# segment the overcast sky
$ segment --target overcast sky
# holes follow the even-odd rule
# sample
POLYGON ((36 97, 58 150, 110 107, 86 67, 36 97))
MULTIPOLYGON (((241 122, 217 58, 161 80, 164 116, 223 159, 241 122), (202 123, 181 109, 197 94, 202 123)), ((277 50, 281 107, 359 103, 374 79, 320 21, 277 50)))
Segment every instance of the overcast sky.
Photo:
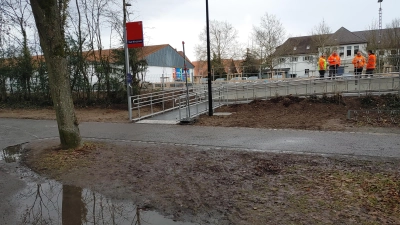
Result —
MULTIPOLYGON (((259 26, 260 18, 267 12, 276 16, 281 22, 290 36, 302 36, 309 35, 315 26, 324 20, 334 33, 342 26, 352 31, 366 30, 371 23, 379 19, 379 4, 377 0, 336 0, 332 1, 310 0, 247 0, 243 1, 223 0, 209 0, 209 20, 226 21, 238 30, 239 41, 244 47, 248 45, 253 26, 259 26)), ((145 45, 169 44, 178 50, 182 51, 182 41, 185 41, 185 52, 191 61, 196 61, 194 50, 195 45, 200 43, 198 36, 206 24, 206 5, 204 0, 126 0, 133 5, 127 9, 134 14, 130 17, 131 21, 143 21, 145 37, 145 45)), ((385 0, 381 3, 383 15, 382 20, 383 28, 395 18, 400 18, 400 0, 385 0)))

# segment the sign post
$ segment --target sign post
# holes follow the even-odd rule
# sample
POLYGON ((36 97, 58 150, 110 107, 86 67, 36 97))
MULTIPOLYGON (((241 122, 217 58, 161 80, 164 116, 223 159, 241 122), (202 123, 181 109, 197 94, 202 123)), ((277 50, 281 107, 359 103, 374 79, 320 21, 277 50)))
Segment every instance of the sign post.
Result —
POLYGON ((128 48, 137 48, 142 47, 144 46, 143 35, 143 30, 142 23, 141 21, 135 22, 131 22, 125 23, 125 20, 124 22, 124 45, 125 55, 126 77, 126 84, 127 92, 128 104, 129 116, 129 120, 132 121, 132 103, 130 97, 131 96, 130 89, 130 85, 132 82, 132 74, 130 73, 129 62, 129 57, 128 48))
POLYGON ((183 56, 184 60, 183 67, 183 73, 182 78, 185 77, 186 91, 186 117, 181 120, 180 123, 183 124, 192 123, 193 121, 191 117, 190 110, 190 100, 188 84, 188 74, 186 64, 185 47, 185 43, 186 42, 182 41, 183 51, 183 56))
POLYGON ((126 23, 127 36, 126 43, 127 41, 127 46, 129 49, 132 48, 139 48, 144 46, 143 34, 143 30, 142 21, 139 21, 135 22, 130 22, 126 23))

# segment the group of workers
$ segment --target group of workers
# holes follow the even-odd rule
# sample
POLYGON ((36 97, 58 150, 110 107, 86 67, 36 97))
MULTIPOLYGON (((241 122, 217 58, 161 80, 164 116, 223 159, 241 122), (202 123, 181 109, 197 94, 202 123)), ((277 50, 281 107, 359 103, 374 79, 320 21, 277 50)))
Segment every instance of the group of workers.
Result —
MULTIPOLYGON (((359 50, 357 54, 352 61, 352 63, 354 66, 354 73, 357 79, 359 74, 361 76, 364 67, 366 67, 366 77, 368 77, 368 75, 372 77, 376 66, 376 57, 372 50, 368 50, 368 59, 366 60, 364 56, 363 56, 359 50)), ((328 68, 329 72, 329 77, 331 78, 335 78, 337 74, 338 68, 340 66, 341 62, 340 56, 338 55, 336 51, 332 51, 334 52, 328 57, 328 60, 325 59, 325 54, 323 53, 319 59, 318 63, 318 67, 320 76, 320 78, 324 78, 325 77, 325 73, 328 68)))

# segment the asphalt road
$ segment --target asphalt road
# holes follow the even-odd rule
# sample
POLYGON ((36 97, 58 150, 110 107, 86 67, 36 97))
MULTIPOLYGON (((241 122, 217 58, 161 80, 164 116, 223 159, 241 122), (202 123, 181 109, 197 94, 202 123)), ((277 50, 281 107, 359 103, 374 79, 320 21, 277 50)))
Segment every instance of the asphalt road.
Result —
MULTIPOLYGON (((127 123, 82 123, 80 126, 81 135, 85 138, 91 138, 108 139, 126 141, 139 141, 161 143, 183 144, 227 148, 280 152, 290 152, 324 154, 336 154, 362 156, 395 157, 400 159, 400 134, 368 133, 330 132, 311 131, 240 128, 208 127, 181 125, 143 124, 127 123)), ((57 125, 55 121, 12 119, 4 119, 0 118, 0 148, 2 149, 8 146, 45 138, 58 137, 57 125)))
MULTIPOLYGON (((296 153, 327 154, 337 154, 355 157, 369 156, 376 157, 389 157, 400 158, 400 134, 366 133, 328 132, 292 130, 257 129, 245 128, 204 127, 185 125, 168 125, 124 123, 82 123, 80 127, 81 135, 85 138, 108 139, 118 141, 135 141, 182 145, 190 145, 214 148, 241 149, 258 151, 296 153)), ((58 138, 57 121, 14 119, 8 119, 0 118, 0 150, 10 146, 47 138, 58 138)), ((0 217, 0 224, 15 224, 16 220, 15 206, 10 196, 24 188, 26 180, 18 176, 18 164, 7 164, 0 159, 0 212, 4 212, 0 217)))

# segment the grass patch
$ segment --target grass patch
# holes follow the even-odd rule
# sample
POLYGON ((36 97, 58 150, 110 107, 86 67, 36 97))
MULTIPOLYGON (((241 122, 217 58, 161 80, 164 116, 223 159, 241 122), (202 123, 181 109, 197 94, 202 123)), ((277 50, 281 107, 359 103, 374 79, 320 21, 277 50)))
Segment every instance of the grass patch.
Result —
POLYGON ((95 142, 86 142, 80 147, 66 150, 62 150, 59 146, 44 150, 43 153, 44 154, 40 161, 35 164, 35 169, 39 171, 45 170, 49 170, 54 172, 58 174, 74 169, 81 167, 88 167, 91 163, 91 157, 89 157, 90 153, 97 150, 103 146, 103 143, 95 142))

